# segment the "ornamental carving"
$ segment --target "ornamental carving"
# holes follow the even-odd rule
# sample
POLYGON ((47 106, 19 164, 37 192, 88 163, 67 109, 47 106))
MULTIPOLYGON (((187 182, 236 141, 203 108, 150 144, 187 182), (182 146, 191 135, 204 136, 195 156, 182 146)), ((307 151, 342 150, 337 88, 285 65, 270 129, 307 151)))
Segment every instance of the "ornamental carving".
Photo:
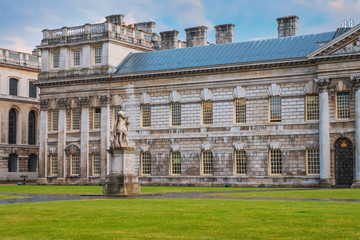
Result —
POLYGON ((140 104, 150 104, 151 102, 151 98, 149 94, 145 93, 143 93, 140 98, 140 104))
POLYGON ((205 144, 201 144, 200 149, 203 151, 208 151, 212 149, 212 145, 209 143, 203 143, 205 144))
POLYGON ((169 102, 179 102, 181 101, 181 97, 180 93, 179 93, 176 91, 172 91, 170 94, 169 98, 169 102))
POLYGON ((244 143, 233 143, 233 146, 235 150, 244 150, 246 148, 246 144, 244 143))
POLYGON ((102 106, 106 106, 110 104, 111 104, 111 96, 107 95, 100 95, 99 98, 99 104, 102 106))
POLYGON ((57 99, 56 102, 57 106, 59 109, 63 109, 67 108, 67 104, 68 106, 66 98, 60 98, 62 99, 57 99))
POLYGON ((239 86, 235 88, 233 92, 233 97, 236 98, 245 98, 246 96, 246 91, 243 87, 239 86))
POLYGON ((80 153, 80 147, 76 144, 72 143, 72 144, 67 145, 64 150, 65 150, 65 151, 67 155, 72 154, 80 153))
POLYGON ((201 96, 201 100, 205 101, 208 100, 212 100, 213 96, 213 93, 208 89, 206 88, 202 90, 201 93, 200 98, 201 96))
POLYGON ((83 107, 89 107, 90 105, 90 97, 86 96, 87 97, 79 97, 77 101, 78 105, 78 106, 83 107))
POLYGON ((304 89, 304 93, 307 94, 314 94, 318 93, 318 89, 317 85, 314 81, 310 81, 305 85, 304 89))
POLYGON ((48 109, 48 101, 49 103, 48 99, 44 99, 40 101, 40 110, 43 111, 48 109))
POLYGON ((280 96, 281 94, 281 90, 280 86, 279 86, 276 84, 271 84, 268 89, 267 94, 268 92, 268 96, 280 96))
POLYGON ((314 80, 317 85, 320 92, 322 92, 327 91, 329 83, 329 79, 328 77, 325 77, 321 78, 317 78, 314 80))
POLYGON ((355 75, 350 77, 352 82, 353 82, 353 85, 356 90, 360 89, 360 75, 355 75))
POLYGON ((270 143, 269 144, 269 148, 272 149, 280 149, 282 145, 280 142, 272 142, 270 143))

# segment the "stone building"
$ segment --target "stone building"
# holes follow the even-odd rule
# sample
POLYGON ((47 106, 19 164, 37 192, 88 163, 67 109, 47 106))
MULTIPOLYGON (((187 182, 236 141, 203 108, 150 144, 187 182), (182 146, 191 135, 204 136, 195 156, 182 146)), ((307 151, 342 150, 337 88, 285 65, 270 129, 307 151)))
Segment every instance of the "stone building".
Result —
POLYGON ((6 49, 0 49, 0 145, 0 181, 20 180, 20 176, 24 175, 33 180, 37 180, 38 174, 38 135, 40 118, 39 99, 39 89, 31 82, 36 80, 40 70, 40 64, 39 57, 35 55, 13 51, 6 49))
POLYGON ((95 183, 103 180, 109 170, 107 149, 110 145, 114 113, 123 108, 130 116, 130 142, 136 149, 136 171, 140 176, 141 184, 194 185, 220 186, 226 183, 233 185, 298 185, 305 186, 356 185, 360 179, 360 94, 359 90, 360 70, 360 25, 350 28, 340 28, 330 32, 297 36, 297 16, 289 16, 279 19, 279 38, 236 43, 232 43, 234 24, 216 26, 216 44, 209 44, 207 40, 206 27, 186 28, 186 43, 177 40, 177 31, 162 32, 159 37, 153 30, 154 22, 126 26, 123 22, 124 15, 107 16, 106 23, 54 30, 44 30, 44 38, 39 48, 42 53, 42 69, 37 84, 41 89, 41 119, 39 183, 95 183))

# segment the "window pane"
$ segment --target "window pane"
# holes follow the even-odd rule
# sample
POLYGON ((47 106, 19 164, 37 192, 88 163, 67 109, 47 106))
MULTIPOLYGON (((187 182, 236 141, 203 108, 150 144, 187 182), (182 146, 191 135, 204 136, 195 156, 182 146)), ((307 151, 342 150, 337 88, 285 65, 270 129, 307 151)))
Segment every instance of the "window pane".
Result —
POLYGON ((240 99, 235 99, 235 122, 238 123, 246 123, 246 99, 244 98, 238 98, 240 99))
POLYGON ((80 64, 80 50, 73 50, 73 65, 75 66, 79 66, 80 64))
POLYGON ((100 129, 101 127, 101 108, 95 108, 94 110, 93 129, 100 129))
POLYGON ((72 114, 71 119, 72 117, 72 125, 71 129, 74 130, 80 130, 80 109, 72 109, 71 114, 72 114))
POLYGON ((100 64, 102 59, 101 57, 102 55, 102 48, 100 47, 95 47, 94 50, 94 63, 96 64, 100 64))
POLYGON ((37 156, 32 154, 32 155, 29 156, 28 163, 28 172, 36 172, 37 170, 37 156))
POLYGON ((308 121, 319 120, 319 97, 318 95, 310 96, 312 95, 307 95, 306 98, 306 120, 308 121))
POLYGON ((172 126, 181 126, 181 103, 177 102, 173 102, 175 103, 171 103, 172 122, 172 126))
POLYGON ((78 175, 80 172, 80 154, 72 154, 71 157, 71 174, 74 175, 78 175))
POLYGON ((53 68, 58 68, 59 66, 59 61, 60 53, 58 52, 54 52, 53 55, 53 68))
POLYGON ((38 97, 37 96, 37 87, 31 82, 29 82, 29 97, 34 98, 38 97))
POLYGON ((278 149, 273 149, 275 150, 270 150, 270 163, 271 165, 270 174, 282 174, 282 160, 281 151, 278 149))
POLYGON ((16 138, 17 118, 17 114, 15 110, 16 109, 11 109, 9 113, 9 118, 8 139, 8 143, 11 144, 16 144, 16 138))
POLYGON ((317 149, 307 149, 307 155, 308 169, 308 174, 320 174, 320 167, 319 154, 319 150, 317 149))
POLYGON ((142 127, 151 127, 151 106, 148 104, 144 105, 141 105, 141 109, 142 111, 141 110, 142 122, 142 127))
POLYGON ((17 172, 17 164, 18 156, 15 154, 10 154, 8 160, 8 172, 17 172))
POLYGON ((212 101, 203 101, 202 104, 202 110, 203 116, 202 114, 203 120, 203 124, 213 124, 213 105, 212 101))
POLYGON ((176 151, 172 152, 171 153, 171 164, 172 164, 171 168, 172 172, 170 172, 174 175, 180 175, 181 173, 181 156, 180 152, 176 151))
POLYGON ((236 174, 246 174, 246 154, 244 150, 236 150, 235 153, 235 166, 236 174))
POLYGON ((213 155, 211 151, 203 151, 202 153, 203 169, 203 174, 213 174, 213 155))
POLYGON ((17 96, 17 88, 18 80, 13 78, 10 78, 9 81, 9 94, 15 96, 17 96))
POLYGON ((58 165, 58 158, 57 154, 54 154, 50 155, 50 165, 51 175, 57 175, 58 165))
POLYGON ((93 154, 93 175, 100 175, 100 154, 93 154))
POLYGON ((54 110, 52 111, 51 120, 51 131, 58 131, 58 124, 59 116, 59 112, 58 110, 54 110))
POLYGON ((34 111, 30 111, 29 115, 28 130, 28 144, 31 145, 35 145, 36 143, 36 116, 34 111))
POLYGON ((350 117, 350 103, 349 92, 338 92, 337 95, 337 119, 349 119, 350 117))
POLYGON ((151 173, 151 156, 149 152, 142 152, 141 155, 141 160, 142 174, 145 175, 150 175, 151 173))
POLYGON ((281 97, 279 96, 273 96, 275 97, 270 97, 270 122, 281 122, 281 97))

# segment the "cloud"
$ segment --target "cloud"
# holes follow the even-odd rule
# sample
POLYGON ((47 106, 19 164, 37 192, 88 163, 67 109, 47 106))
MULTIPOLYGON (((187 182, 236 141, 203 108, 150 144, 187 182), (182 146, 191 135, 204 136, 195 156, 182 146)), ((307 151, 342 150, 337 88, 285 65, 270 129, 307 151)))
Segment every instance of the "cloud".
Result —
POLYGON ((330 1, 328 4, 329 6, 335 9, 343 9, 344 5, 344 0, 340 0, 336 1, 330 1))
POLYGON ((40 28, 38 28, 27 26, 23 29, 27 32, 32 33, 41 33, 42 31, 42 29, 40 28))
POLYGON ((31 53, 33 49, 33 48, 26 46, 26 41, 23 39, 19 37, 13 36, 7 36, 0 39, 3 40, 8 43, 3 45, 4 48, 21 52, 31 53))

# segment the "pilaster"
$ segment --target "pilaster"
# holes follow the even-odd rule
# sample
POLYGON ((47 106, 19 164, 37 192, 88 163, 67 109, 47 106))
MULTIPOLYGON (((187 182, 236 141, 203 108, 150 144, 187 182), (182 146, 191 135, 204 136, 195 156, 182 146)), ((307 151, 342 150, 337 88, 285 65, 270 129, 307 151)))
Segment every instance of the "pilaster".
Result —
POLYGON ((89 97, 83 97, 79 98, 79 103, 81 107, 81 130, 80 151, 80 176, 83 180, 84 178, 89 179, 89 106, 90 108, 89 101, 89 97))
POLYGON ((40 107, 40 126, 42 130, 39 135, 39 143, 40 141, 39 148, 39 176, 38 183, 47 183, 46 176, 47 178, 47 146, 48 126, 48 118, 47 109, 48 101, 46 100, 41 100, 40 107))
POLYGON ((352 186, 353 187, 360 188, 360 75, 356 75, 358 76, 351 76, 351 80, 352 80, 355 93, 355 181, 352 186))
POLYGON ((101 141, 100 145, 101 145, 100 153, 101 159, 101 177, 104 178, 109 174, 110 168, 109 154, 107 150, 110 146, 110 107, 111 97, 107 95, 101 95, 103 96, 99 96, 99 101, 101 108, 101 141))
POLYGON ((57 173, 58 181, 60 177, 61 178, 65 181, 66 175, 66 156, 64 151, 66 144, 66 99, 58 99, 57 101, 57 105, 59 109, 58 126, 58 146, 57 150, 58 160, 58 175, 57 173))

